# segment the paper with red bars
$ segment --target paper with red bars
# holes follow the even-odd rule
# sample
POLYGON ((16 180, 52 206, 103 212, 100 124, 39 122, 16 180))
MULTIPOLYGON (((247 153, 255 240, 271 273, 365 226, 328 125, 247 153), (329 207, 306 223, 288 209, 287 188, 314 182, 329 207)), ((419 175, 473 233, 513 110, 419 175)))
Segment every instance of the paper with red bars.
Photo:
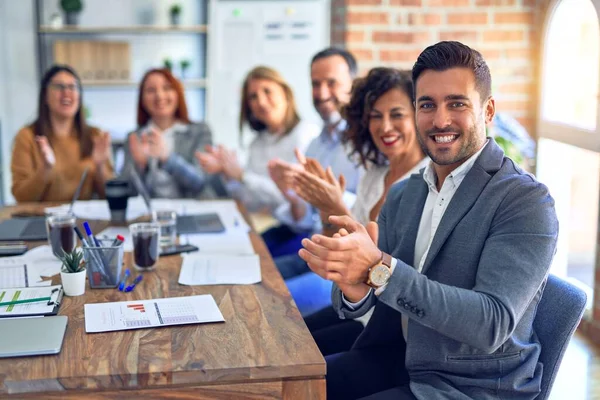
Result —
POLYGON ((133 301, 85 304, 84 309, 86 333, 90 333, 148 328, 174 325, 208 323, 213 322, 224 322, 224 318, 211 294, 180 297, 133 301))

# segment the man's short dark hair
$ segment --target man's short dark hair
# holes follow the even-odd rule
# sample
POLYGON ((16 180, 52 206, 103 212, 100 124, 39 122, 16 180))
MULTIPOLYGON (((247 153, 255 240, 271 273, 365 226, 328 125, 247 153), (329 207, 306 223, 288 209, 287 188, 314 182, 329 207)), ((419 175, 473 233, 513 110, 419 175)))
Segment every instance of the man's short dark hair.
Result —
POLYGON ((482 102, 488 99, 491 95, 491 74, 489 68, 482 56, 479 52, 459 42, 453 41, 443 41, 434 45, 427 47, 419 56, 412 70, 412 77, 416 91, 417 80, 422 73, 427 70, 432 70, 440 72, 453 68, 460 67, 469 69, 474 73, 476 89, 478 90, 482 102))
POLYGON ((352 78, 356 77, 358 73, 358 69, 356 60, 354 56, 348 51, 344 49, 336 47, 330 47, 321 51, 314 55, 311 61, 311 67, 317 60, 326 58, 337 55, 342 57, 345 61, 349 68, 350 74, 352 78))

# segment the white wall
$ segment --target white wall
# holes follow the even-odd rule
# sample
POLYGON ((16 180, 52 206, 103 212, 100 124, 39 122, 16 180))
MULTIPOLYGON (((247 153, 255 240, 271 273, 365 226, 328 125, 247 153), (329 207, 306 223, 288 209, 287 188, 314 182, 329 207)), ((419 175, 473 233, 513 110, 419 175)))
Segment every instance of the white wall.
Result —
POLYGON ((36 40, 34 26, 34 6, 33 1, 0 1, 0 118, 2 122, 2 162, 4 195, 6 203, 12 203, 14 200, 10 192, 11 181, 10 172, 10 162, 13 140, 14 136, 22 126, 32 121, 36 114, 39 80, 37 72, 36 40))

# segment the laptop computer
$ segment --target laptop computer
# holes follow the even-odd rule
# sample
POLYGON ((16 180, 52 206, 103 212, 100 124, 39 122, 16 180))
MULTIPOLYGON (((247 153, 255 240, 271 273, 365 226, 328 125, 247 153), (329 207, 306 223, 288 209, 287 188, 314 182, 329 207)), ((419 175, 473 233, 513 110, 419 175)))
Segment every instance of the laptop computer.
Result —
MULTIPOLYGON (((177 215, 177 234, 220 233, 225 231, 225 227, 218 214, 214 212, 207 213, 183 215, 177 215)), ((152 209, 150 196, 136 170, 132 167, 131 174, 133 183, 138 192, 142 197, 149 213, 152 213, 152 209)))
POLYGON ((0 222, 0 241, 36 241, 47 240, 47 234, 45 217, 28 217, 24 218, 13 218, 0 222))
POLYGON ((2 332, 2 339, 0 342, 0 358, 40 355, 56 354, 60 352, 62 345, 66 329, 68 316, 49 316, 47 317, 4 319, 0 319, 0 332, 2 332))
MULTIPOLYGON (((0 222, 0 241, 36 241, 47 240, 46 220, 45 216, 31 216, 33 217, 13 218, 0 222)), ((72 212, 74 204, 79 198, 83 184, 87 176, 89 168, 85 168, 83 172, 73 197, 68 211, 72 212)))

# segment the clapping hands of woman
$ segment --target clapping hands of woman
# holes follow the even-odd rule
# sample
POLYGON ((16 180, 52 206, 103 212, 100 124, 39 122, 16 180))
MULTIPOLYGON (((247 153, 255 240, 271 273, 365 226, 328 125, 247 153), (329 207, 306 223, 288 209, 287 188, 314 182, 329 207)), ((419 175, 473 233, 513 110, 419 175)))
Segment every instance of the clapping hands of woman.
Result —
POLYGON ((227 179, 241 181, 243 176, 243 170, 239 162, 236 152, 228 149, 220 145, 215 147, 209 145, 205 147, 205 152, 196 152, 195 156, 198 162, 205 172, 212 174, 222 173, 227 179))

